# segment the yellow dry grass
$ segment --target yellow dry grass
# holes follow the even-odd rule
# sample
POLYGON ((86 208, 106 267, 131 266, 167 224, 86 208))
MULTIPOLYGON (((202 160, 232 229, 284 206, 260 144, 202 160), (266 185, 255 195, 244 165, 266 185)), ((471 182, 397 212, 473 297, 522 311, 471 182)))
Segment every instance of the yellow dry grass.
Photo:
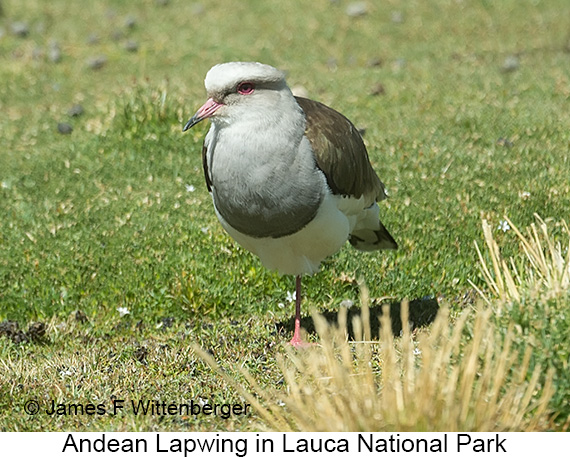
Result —
MULTIPOLYGON (((249 385, 244 386, 219 370, 259 412, 264 428, 281 431, 534 431, 547 429, 552 426, 552 412, 547 409, 554 392, 552 369, 541 377, 545 368, 537 364, 530 370, 532 346, 517 344, 522 354, 512 347, 515 337, 514 324, 500 332, 496 318, 505 304, 515 302, 528 295, 546 300, 568 292, 570 281, 570 250, 552 241, 545 222, 537 216, 538 227, 533 224, 524 235, 507 219, 520 241, 528 263, 518 269, 513 260, 503 260, 488 223, 483 220, 483 230, 492 266, 488 266, 480 249, 476 246, 488 291, 478 290, 483 298, 477 309, 465 311, 452 320, 447 309, 441 310, 429 330, 410 332, 407 302, 402 303, 402 332, 397 339, 392 333, 388 309, 384 309, 379 340, 373 342, 370 333, 368 290, 361 285, 362 314, 353 321, 356 341, 349 341, 346 332, 347 309, 341 308, 337 325, 329 325, 322 316, 315 315, 314 320, 321 344, 301 351, 289 348, 279 362, 287 387, 286 391, 263 389, 247 371, 242 371, 249 385)), ((207 354, 197 349, 205 360, 215 367, 215 361, 207 354)), ((569 235, 567 224, 563 223, 563 231, 569 235)))
POLYGON ((568 236, 568 244, 563 248, 560 242, 555 242, 550 235, 547 224, 540 216, 535 214, 537 224, 531 224, 524 235, 507 216, 505 219, 519 239, 521 248, 525 255, 527 262, 522 272, 511 258, 508 262, 501 255, 499 247, 493 238, 490 224, 484 219, 483 224, 483 231, 491 262, 490 268, 476 242, 475 245, 480 261, 484 277, 488 287, 488 293, 479 290, 480 295, 490 304, 493 299, 497 305, 514 302, 520 302, 522 297, 525 293, 534 298, 539 297, 543 300, 547 300, 567 294, 570 288, 570 231, 566 222, 561 222, 563 232, 568 236))
MULTIPOLYGON (((256 409, 269 429, 281 431, 482 431, 535 430, 543 428, 548 421, 547 405, 553 391, 551 373, 537 397, 538 381, 542 367, 535 366, 529 383, 525 381, 529 368, 530 348, 525 352, 522 365, 517 365, 518 353, 511 349, 512 328, 503 340, 499 337, 492 323, 490 309, 476 312, 471 335, 465 327, 471 313, 465 312, 451 326, 447 311, 440 312, 429 333, 420 334, 416 341, 410 332, 407 317, 407 305, 403 306, 403 329, 401 338, 395 339, 391 330, 388 314, 384 313, 380 341, 371 341, 368 334, 367 307, 367 290, 363 288, 363 314, 354 323, 364 338, 350 343, 345 336, 345 312, 340 312, 339 325, 330 327, 322 317, 314 316, 321 346, 302 351, 290 349, 280 362, 287 385, 287 392, 263 390, 247 372, 243 373, 249 383, 248 387, 236 386, 256 409)), ((206 353, 200 353, 211 365, 216 364, 206 353)), ((227 377, 227 381, 235 385, 233 378, 227 377)))

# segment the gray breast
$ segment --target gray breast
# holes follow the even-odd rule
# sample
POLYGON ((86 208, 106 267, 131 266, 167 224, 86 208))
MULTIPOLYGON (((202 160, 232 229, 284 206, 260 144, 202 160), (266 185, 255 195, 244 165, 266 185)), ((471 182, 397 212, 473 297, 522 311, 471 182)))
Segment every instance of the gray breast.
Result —
POLYGON ((257 238, 268 237, 277 238, 292 234, 300 230, 314 218, 323 199, 326 186, 324 176, 316 167, 310 149, 303 154, 296 154, 287 161, 278 156, 267 160, 262 159, 272 155, 257 156, 255 161, 248 157, 243 157, 239 164, 223 164, 217 163, 215 150, 212 159, 212 193, 217 211, 233 228, 244 234, 257 238))

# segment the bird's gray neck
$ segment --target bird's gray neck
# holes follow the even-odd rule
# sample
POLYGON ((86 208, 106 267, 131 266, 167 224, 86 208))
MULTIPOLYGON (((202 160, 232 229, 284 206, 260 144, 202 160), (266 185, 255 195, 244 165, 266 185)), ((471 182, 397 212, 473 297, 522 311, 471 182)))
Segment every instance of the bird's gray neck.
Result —
POLYGON ((314 218, 324 196, 326 182, 321 172, 316 168, 314 156, 309 143, 304 135, 305 121, 304 115, 296 103, 289 108, 263 113, 252 113, 230 123, 213 126, 208 139, 208 166, 210 170, 214 202, 218 213, 236 230, 253 237, 280 237, 297 232, 314 218))

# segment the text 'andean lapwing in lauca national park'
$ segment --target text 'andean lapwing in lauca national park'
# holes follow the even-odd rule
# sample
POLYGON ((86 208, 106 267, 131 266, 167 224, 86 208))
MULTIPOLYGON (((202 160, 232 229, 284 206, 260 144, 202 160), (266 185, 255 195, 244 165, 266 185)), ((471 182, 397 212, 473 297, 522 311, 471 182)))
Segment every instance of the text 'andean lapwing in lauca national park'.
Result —
POLYGON ((358 250, 397 249, 397 244, 380 220, 378 202, 386 198, 384 187, 371 165, 363 140, 354 125, 344 116, 319 102, 293 95, 282 72, 268 65, 250 62, 231 62, 213 66, 206 75, 205 83, 208 99, 184 127, 184 132, 206 118, 211 118, 211 126, 205 138, 202 154, 206 184, 212 196, 216 214, 223 227, 239 244, 259 257, 264 266, 296 277, 296 309, 294 334, 290 342, 295 347, 305 346, 300 333, 301 275, 315 273, 324 259, 338 251, 347 240, 358 250))

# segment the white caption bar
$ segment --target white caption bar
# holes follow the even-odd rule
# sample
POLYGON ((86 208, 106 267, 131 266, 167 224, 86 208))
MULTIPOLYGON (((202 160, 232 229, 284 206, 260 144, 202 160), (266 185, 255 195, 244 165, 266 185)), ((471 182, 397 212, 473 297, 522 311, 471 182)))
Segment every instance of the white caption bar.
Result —
POLYGON ((0 445, 3 455, 39 455, 43 457, 85 454, 123 456, 139 455, 169 457, 181 457, 211 455, 218 455, 242 457, 260 455, 291 456, 295 454, 332 456, 353 455, 369 456, 374 455, 442 455, 467 456, 502 455, 519 457, 523 455, 565 455, 570 447, 570 433, 347 433, 241 433, 235 432, 213 433, 177 433, 169 432, 147 433, 101 432, 13 433, 0 433, 0 445))

